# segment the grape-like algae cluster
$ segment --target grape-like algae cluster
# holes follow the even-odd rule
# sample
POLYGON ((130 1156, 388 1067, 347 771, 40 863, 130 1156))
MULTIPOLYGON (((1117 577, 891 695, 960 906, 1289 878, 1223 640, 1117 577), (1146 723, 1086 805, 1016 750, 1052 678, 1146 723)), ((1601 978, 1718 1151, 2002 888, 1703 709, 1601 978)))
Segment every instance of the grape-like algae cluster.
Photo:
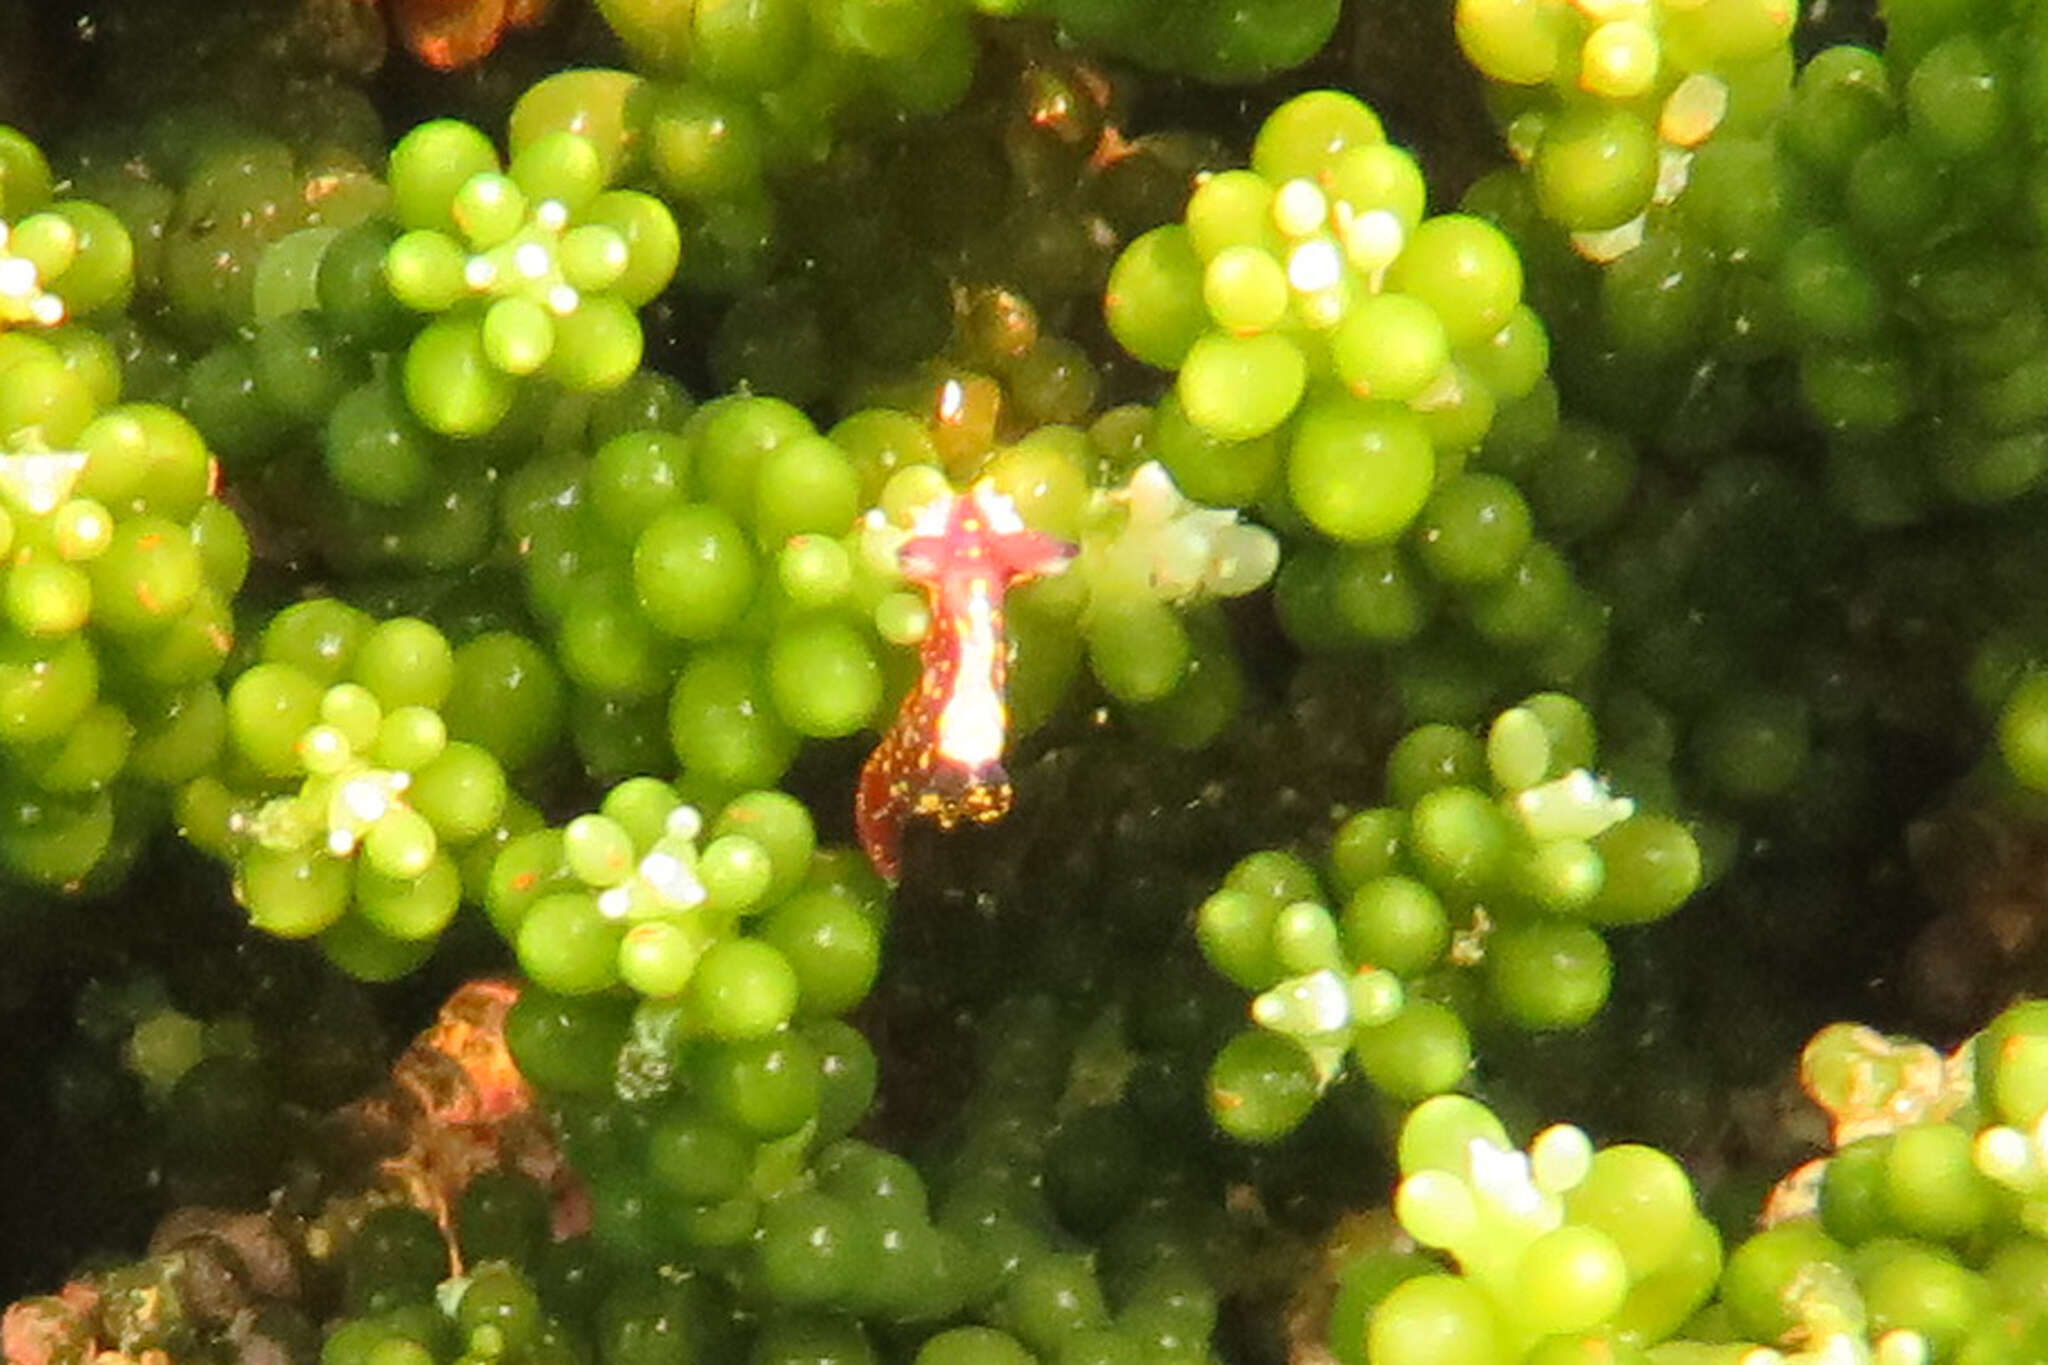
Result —
POLYGON ((391 46, 375 5, 115 1, 75 24, 0 0, 0 477, 0 1018, 23 1060, 4 1157, 7 1365, 288 1359, 325 1365, 1233 1365, 1333 1359, 1343 1365, 2014 1365, 2048 1359, 2048 1006, 2048 807, 2048 298, 2041 134, 2048 27, 2018 0, 1900 0, 1808 32, 1779 0, 1408 0, 611 0, 382 6, 434 73, 391 46), (854 820, 864 760, 887 735, 891 788, 854 820), (1483 97, 1484 118, 1413 114, 1483 97))

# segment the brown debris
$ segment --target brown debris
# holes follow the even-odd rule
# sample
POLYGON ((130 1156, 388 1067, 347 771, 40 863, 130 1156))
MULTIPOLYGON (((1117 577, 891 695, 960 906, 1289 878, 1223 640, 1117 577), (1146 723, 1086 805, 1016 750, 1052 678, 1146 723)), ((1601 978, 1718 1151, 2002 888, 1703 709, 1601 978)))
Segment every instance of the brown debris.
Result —
POLYGON ((1917 878, 1938 912, 1919 932, 1907 953, 1906 984, 1918 1013, 1959 1033, 1976 1027, 2017 996, 2039 992, 2048 980, 2048 821, 2006 808, 1999 794, 1965 790, 1913 824, 1908 833, 1908 848, 1917 878))
POLYGON ((378 1164, 383 1179, 409 1203, 431 1214, 440 1226, 455 1273, 462 1270, 453 1212, 472 1179, 491 1170, 512 1169, 531 1178, 554 1196, 555 1236, 572 1236, 587 1226, 588 1210, 579 1182, 568 1168, 552 1124, 514 1064, 504 1038, 504 1023, 520 989, 515 982, 487 977, 461 986, 443 1005, 435 1021, 396 1061, 388 1090, 347 1107, 340 1119, 391 1153, 378 1164))
POLYGON ((16 1301, 0 1320, 0 1349, 6 1365, 171 1365, 192 1356, 226 1354, 243 1365, 288 1365, 292 1351, 270 1319, 324 1316, 316 1300, 332 1286, 325 1274, 372 1208, 401 1201, 430 1213, 440 1226, 455 1274, 462 1271, 453 1212, 472 1179, 489 1171, 512 1169, 538 1182, 553 1198, 555 1236, 566 1239, 588 1228, 588 1198, 564 1159, 551 1121, 512 1061, 503 1028, 520 989, 511 981, 483 978, 460 987, 394 1064, 388 1086, 334 1113, 330 1131, 358 1163, 352 1177, 329 1169, 304 1192, 275 1191, 268 1212, 180 1207, 159 1221, 144 1259, 109 1272, 74 1279, 57 1294, 16 1301))
POLYGON ((189 1207, 174 1210, 161 1220, 149 1241, 150 1256, 181 1254, 185 1262, 183 1289, 189 1311, 206 1321, 227 1323, 245 1306, 250 1296, 289 1301, 300 1297, 302 1277, 294 1241, 276 1215, 189 1207))
POLYGON ((1355 1258, 1373 1252, 1414 1252, 1418 1247, 1396 1220, 1390 1208, 1383 1207, 1349 1212, 1333 1225, 1314 1254, 1314 1259, 1297 1278, 1280 1317, 1288 1365, 1336 1365, 1342 1357, 1331 1342, 1331 1315, 1342 1273, 1355 1258))

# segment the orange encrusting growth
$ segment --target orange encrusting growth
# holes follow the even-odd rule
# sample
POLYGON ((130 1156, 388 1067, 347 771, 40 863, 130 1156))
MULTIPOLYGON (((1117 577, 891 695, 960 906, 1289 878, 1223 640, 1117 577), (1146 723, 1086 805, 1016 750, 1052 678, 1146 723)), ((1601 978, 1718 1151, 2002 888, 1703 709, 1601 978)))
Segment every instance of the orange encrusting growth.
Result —
POLYGON ((455 70, 474 64, 492 51, 508 28, 531 28, 545 20, 554 0, 390 0, 389 12, 402 41, 423 63, 440 70, 455 70))
POLYGON ((1011 500, 985 481, 930 508, 898 555, 906 577, 926 590, 933 620, 921 646, 921 674, 888 733, 864 765, 856 797, 856 831, 873 866, 892 885, 900 875, 901 823, 910 816, 929 820, 948 830, 963 822, 990 823, 1007 813, 1014 795, 1001 761, 1007 734, 1006 682, 1009 650, 1003 611, 1005 592, 1018 582, 1062 571, 1077 552, 1073 545, 1024 527, 1011 500))
POLYGON ((463 1271, 454 1212, 471 1180, 489 1170, 513 1170, 525 1175, 549 1191, 554 1235, 559 1239, 587 1231, 590 1209, 586 1190, 564 1157, 552 1119, 517 1068, 505 1036, 505 1023, 522 989, 512 981, 486 977, 462 984, 443 1004, 432 1026, 420 1034, 393 1065, 389 1087, 341 1111, 371 1131, 383 1133, 402 1146, 379 1164, 383 1176, 408 1203, 434 1216, 449 1251, 451 1274, 463 1271))

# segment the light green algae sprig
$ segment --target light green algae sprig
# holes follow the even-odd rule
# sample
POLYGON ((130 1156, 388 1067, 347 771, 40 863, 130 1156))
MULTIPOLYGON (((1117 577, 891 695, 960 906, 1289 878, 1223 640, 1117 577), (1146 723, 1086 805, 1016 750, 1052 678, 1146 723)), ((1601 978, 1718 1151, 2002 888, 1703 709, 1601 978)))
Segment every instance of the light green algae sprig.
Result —
POLYGON ((769 788, 742 792, 706 816, 670 783, 642 775, 613 785, 595 810, 512 839, 494 859, 484 903, 492 922, 516 951, 521 968, 538 987, 561 997, 614 995, 620 985, 644 999, 638 1018, 664 1034, 741 1041, 771 1037, 798 1020, 835 1016, 860 1003, 877 977, 888 904, 881 884, 852 850, 820 850, 810 813, 795 797, 769 788))
POLYGON ((126 304, 133 288, 134 245, 120 221, 108 209, 87 200, 53 200, 53 173, 39 148, 17 129, 0 124, 0 332, 16 327, 54 328, 68 320, 126 304))
POLYGON ((1220 1051, 1210 1071, 1210 1111, 1224 1131, 1247 1141, 1270 1141, 1292 1130, 1327 1089, 1354 1068, 1378 1090, 1410 1103, 1461 1086, 1471 1063, 1471 1027, 1485 1021, 1537 1033, 1578 1029, 1606 1004, 1614 972, 1603 930, 1664 918, 1694 893, 1703 877, 1699 849, 1686 825, 1613 792, 1600 776, 1593 719, 1581 702, 1555 692, 1537 694, 1498 714, 1482 738, 1443 723, 1418 726, 1394 746, 1387 763, 1384 803, 1353 812, 1334 832, 1322 873, 1291 852, 1267 849, 1245 856, 1195 912, 1198 943, 1210 964, 1250 994, 1247 1026, 1220 1051))
POLYGON ((332 599, 310 599, 280 613, 263 635, 258 660, 238 675, 227 693, 228 756, 219 773, 199 777, 180 794, 188 837, 233 864, 235 894, 258 929, 286 938, 318 937, 327 955, 355 976, 376 980, 402 975, 422 962, 465 899, 480 900, 490 854, 509 830, 539 823, 512 793, 496 754, 482 745, 452 738, 442 712, 458 679, 458 658, 438 629, 414 617, 380 621, 332 599))
POLYGON ((408 403, 427 426, 449 436, 478 436, 494 429, 511 409, 519 380, 538 376, 576 392, 603 392, 620 386, 639 368, 644 339, 635 311, 658 295, 675 273, 680 247, 675 221, 660 201, 638 191, 607 188, 611 169, 599 148, 574 132, 552 131, 521 146, 507 167, 482 131, 455 120, 436 120, 414 129, 393 150, 389 170, 394 212, 403 231, 386 253, 384 275, 393 296, 410 310, 434 317, 407 348, 403 374, 408 403))

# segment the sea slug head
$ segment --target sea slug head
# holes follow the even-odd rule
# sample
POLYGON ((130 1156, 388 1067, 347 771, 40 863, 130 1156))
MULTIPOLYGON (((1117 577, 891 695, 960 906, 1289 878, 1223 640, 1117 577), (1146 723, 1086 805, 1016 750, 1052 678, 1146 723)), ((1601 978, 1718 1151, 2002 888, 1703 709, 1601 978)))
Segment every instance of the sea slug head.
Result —
POLYGON ((907 579, 930 588, 977 578, 999 590, 1028 579, 1062 572, 1076 553, 1076 547, 1058 538, 1026 528, 1013 500, 984 479, 963 493, 935 502, 918 517, 912 538, 902 546, 898 560, 907 579))

